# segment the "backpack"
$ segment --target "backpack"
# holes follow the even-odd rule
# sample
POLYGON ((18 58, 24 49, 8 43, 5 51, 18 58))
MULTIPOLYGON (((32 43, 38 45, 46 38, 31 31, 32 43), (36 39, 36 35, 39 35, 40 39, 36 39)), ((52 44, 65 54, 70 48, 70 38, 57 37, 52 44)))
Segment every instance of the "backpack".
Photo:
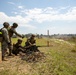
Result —
POLYGON ((3 39, 3 35, 1 30, 3 29, 0 29, 0 41, 1 43, 3 39))

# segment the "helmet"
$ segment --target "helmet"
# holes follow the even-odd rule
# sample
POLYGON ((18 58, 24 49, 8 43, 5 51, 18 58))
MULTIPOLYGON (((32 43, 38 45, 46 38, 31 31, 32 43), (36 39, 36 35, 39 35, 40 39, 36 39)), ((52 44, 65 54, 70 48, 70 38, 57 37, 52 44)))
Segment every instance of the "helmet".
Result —
POLYGON ((22 39, 20 38, 18 38, 18 41, 22 41, 22 39))
POLYGON ((5 26, 9 26, 9 23, 8 22, 4 22, 3 25, 5 26))
POLYGON ((33 34, 30 36, 35 37, 35 35, 33 34))
POLYGON ((13 26, 16 27, 19 25, 17 23, 13 23, 13 26))

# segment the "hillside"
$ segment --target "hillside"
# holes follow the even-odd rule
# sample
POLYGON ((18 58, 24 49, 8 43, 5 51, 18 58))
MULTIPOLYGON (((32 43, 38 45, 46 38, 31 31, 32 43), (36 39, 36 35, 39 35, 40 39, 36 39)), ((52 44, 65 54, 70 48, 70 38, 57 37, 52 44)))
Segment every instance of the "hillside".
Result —
MULTIPOLYGON (((76 48, 74 43, 70 43, 66 41, 57 39, 50 39, 50 47, 45 46, 41 47, 39 47, 39 50, 44 53, 44 56, 46 56, 42 59, 38 61, 34 62, 28 62, 24 60, 21 60, 21 57, 19 56, 6 57, 8 58, 8 61, 4 61, 1 63, 0 64, 0 75, 76 75, 76 48)), ((45 43, 40 40, 46 40, 44 39, 40 39, 37 41, 40 41, 41 43, 37 42, 38 46, 39 44, 40 46, 42 42, 44 44, 45 43)))

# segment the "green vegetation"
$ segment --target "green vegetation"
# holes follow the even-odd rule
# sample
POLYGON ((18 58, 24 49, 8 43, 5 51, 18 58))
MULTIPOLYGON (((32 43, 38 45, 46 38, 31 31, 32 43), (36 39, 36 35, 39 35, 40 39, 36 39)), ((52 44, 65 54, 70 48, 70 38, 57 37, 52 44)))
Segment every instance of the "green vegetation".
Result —
MULTIPOLYGON (((11 58, 10 57, 8 61, 4 61, 4 62, 0 64, 0 75, 76 75, 76 47, 74 43, 72 42, 73 43, 69 43, 69 42, 57 39, 50 39, 50 47, 47 47, 47 43, 46 39, 35 39, 37 40, 37 44, 38 46, 42 46, 43 47, 39 47, 39 49, 42 53, 43 51, 45 55, 45 58, 40 61, 36 62, 33 62, 29 63, 25 61, 20 59, 20 57, 15 57, 11 58)), ((23 39, 23 41, 22 45, 24 45, 24 44, 26 40, 26 39, 27 38, 23 39)), ((12 41, 13 39, 13 43, 15 43, 17 39, 13 38, 12 41)))
MULTIPOLYGON (((36 42, 37 46, 46 46, 47 45, 47 41, 44 39, 40 39, 36 38, 36 42)), ((15 43, 16 43, 18 38, 12 38, 12 42, 15 43)), ((27 39, 25 38, 23 38, 23 41, 22 46, 24 46, 27 39)))
MULTIPOLYGON (((12 38, 12 42, 15 43, 16 43, 18 38, 12 38)), ((26 41, 26 38, 24 38, 22 43, 23 47, 26 41)))

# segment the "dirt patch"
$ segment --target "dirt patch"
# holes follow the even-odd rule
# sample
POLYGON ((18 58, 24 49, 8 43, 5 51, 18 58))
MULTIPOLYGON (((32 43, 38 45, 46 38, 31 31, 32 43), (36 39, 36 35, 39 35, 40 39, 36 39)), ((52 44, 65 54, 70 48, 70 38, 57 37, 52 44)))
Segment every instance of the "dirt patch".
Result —
POLYGON ((27 61, 20 60, 22 59, 18 56, 10 56, 12 57, 7 57, 8 60, 6 61, 2 61, 2 63, 0 63, 0 72, 5 71, 9 70, 7 71, 14 73, 16 72, 20 74, 21 73, 28 73, 28 71, 31 67, 25 62, 27 61))

